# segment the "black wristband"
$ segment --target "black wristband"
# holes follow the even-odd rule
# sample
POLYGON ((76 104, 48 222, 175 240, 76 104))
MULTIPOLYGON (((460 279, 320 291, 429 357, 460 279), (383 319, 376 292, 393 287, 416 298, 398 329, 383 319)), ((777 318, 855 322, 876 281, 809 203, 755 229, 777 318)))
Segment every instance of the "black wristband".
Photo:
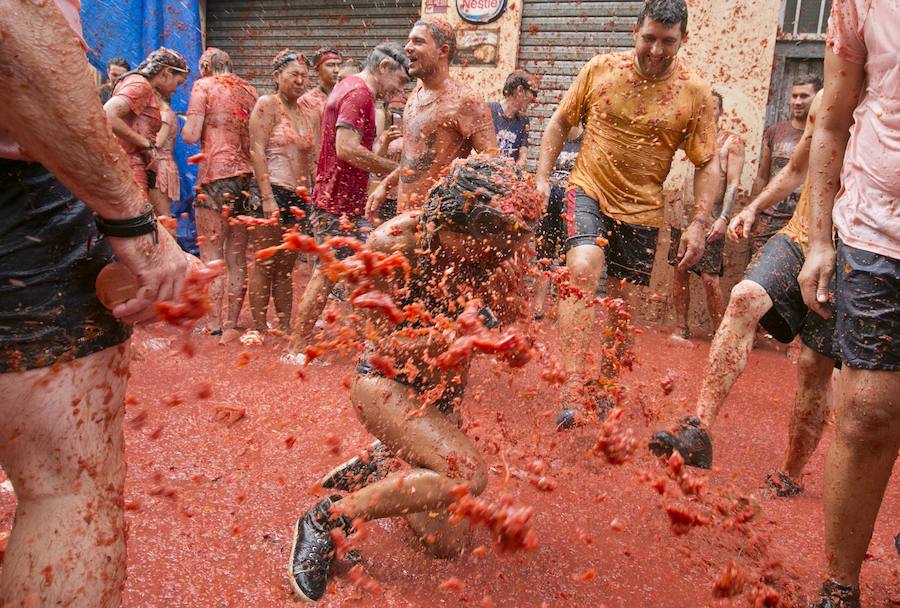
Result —
POLYGON ((95 215, 95 222, 99 232, 107 236, 119 238, 129 238, 142 236, 148 234, 157 234, 157 218, 152 208, 149 207, 142 215, 131 218, 119 220, 111 220, 95 215))

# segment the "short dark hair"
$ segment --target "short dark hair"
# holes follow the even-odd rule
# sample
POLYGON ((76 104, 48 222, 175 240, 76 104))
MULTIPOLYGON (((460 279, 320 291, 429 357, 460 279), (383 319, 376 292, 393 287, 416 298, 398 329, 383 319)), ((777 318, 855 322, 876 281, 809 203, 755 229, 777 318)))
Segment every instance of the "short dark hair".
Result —
POLYGON ((389 60, 397 67, 394 69, 402 69, 409 78, 409 60, 402 47, 398 44, 391 42, 385 42, 378 45, 371 51, 366 60, 365 67, 371 71, 378 67, 384 60, 389 60))
POLYGON ((647 17, 668 27, 674 27, 677 23, 681 25, 682 34, 686 34, 688 23, 688 10, 685 0, 645 0, 644 5, 638 17, 637 24, 640 28, 647 17))
POLYGON ((721 93, 715 90, 711 91, 712 96, 713 96, 719 100, 719 102, 720 108, 724 109, 724 104, 723 97, 721 93))
POLYGON ((426 27, 439 47, 443 46, 444 44, 448 44, 448 61, 452 62, 456 53, 456 37, 455 32, 448 22, 442 19, 419 19, 413 27, 422 26, 426 27))
POLYGON ((127 71, 131 71, 131 66, 128 61, 121 57, 117 57, 110 59, 107 63, 107 68, 114 66, 122 67, 127 71))
POLYGON ((792 83, 792 86, 799 86, 812 85, 817 93, 822 87, 822 78, 815 74, 809 73, 807 74, 799 75, 795 77, 792 83))
POLYGON ((538 92, 532 85, 533 78, 531 74, 523 70, 516 70, 509 74, 503 86, 502 93, 504 97, 509 97, 515 94, 517 88, 521 86, 525 89, 531 91, 536 97, 538 92))

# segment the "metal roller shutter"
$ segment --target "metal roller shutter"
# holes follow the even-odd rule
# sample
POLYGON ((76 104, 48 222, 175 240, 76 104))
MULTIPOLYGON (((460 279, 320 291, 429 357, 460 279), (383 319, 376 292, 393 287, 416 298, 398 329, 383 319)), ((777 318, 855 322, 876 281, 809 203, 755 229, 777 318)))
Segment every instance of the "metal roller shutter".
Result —
POLYGON ((320 46, 332 47, 360 61, 364 60, 369 51, 379 43, 389 39, 404 44, 412 23, 419 17, 421 0, 208 0, 206 19, 206 45, 223 49, 231 55, 236 73, 246 78, 266 92, 271 86, 269 67, 272 59, 279 50, 286 48, 300 50, 309 57, 320 46))
POLYGON ((627 2, 603 0, 557 1, 526 0, 523 5, 518 64, 520 68, 541 76, 541 91, 537 102, 529 111, 531 130, 529 156, 533 162, 537 157, 542 129, 582 66, 598 53, 622 50, 633 48, 632 27, 644 2, 627 2))

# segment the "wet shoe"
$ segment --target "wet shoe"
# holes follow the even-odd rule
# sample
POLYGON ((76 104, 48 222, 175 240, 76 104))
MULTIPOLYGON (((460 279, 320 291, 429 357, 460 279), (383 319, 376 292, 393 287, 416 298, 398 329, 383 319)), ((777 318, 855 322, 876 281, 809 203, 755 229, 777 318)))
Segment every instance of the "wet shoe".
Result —
POLYGON ((820 591, 820 598, 818 602, 810 605, 810 608, 860 608, 860 598, 858 589, 849 585, 845 585, 829 580, 824 583, 820 591))
POLYGON ((389 471, 386 461, 395 458, 380 441, 376 441, 367 448, 365 457, 356 456, 334 468, 321 479, 319 484, 322 488, 338 490, 348 492, 352 492, 385 477, 389 471))
POLYGON ((289 566, 290 582, 293 592, 303 601, 313 602, 320 600, 326 592, 329 572, 335 559, 335 549, 330 530, 341 527, 349 534, 352 524, 345 516, 331 517, 331 507, 341 497, 336 495, 322 500, 297 521, 295 525, 289 566))
MULTIPOLYGON (((585 419, 577 409, 571 408, 562 408, 556 419, 557 431, 569 429, 584 423, 585 419)), ((615 407, 615 403, 607 397, 601 396, 596 399, 596 410, 597 416, 600 421, 604 421, 609 411, 615 407)))
POLYGON ((795 497, 803 494, 803 488, 795 482, 787 475, 781 471, 773 471, 768 474, 766 478, 766 485, 777 497, 795 497))
POLYGON ((653 455, 669 457, 674 451, 678 451, 684 459, 686 465, 707 469, 711 468, 713 455, 711 440, 706 430, 701 427, 699 419, 694 416, 679 419, 677 428, 673 432, 665 431, 654 433, 648 446, 653 455))
POLYGON ((562 408, 560 411, 556 419, 556 425, 557 431, 565 430, 573 428, 579 424, 580 418, 578 410, 571 408, 562 408))

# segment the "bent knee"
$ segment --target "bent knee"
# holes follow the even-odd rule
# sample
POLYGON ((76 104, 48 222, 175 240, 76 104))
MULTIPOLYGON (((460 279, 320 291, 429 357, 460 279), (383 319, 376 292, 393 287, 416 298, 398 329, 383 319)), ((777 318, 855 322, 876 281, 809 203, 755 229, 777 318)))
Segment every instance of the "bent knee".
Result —
POLYGON ((701 276, 701 280, 704 286, 708 290, 715 290, 719 289, 720 283, 720 277, 717 275, 706 274, 704 272, 701 276))
POLYGON ((753 281, 743 280, 732 289, 729 299, 728 310, 731 315, 753 319, 754 324, 771 306, 771 300, 763 287, 753 281))
POLYGON ((448 467, 446 474, 452 479, 458 479, 461 483, 465 483, 468 488, 469 494, 476 496, 484 492, 486 488, 488 480, 488 472, 486 464, 478 452, 473 451, 463 455, 451 454, 448 460, 448 467))
POLYGON ((602 250, 598 247, 586 247, 574 249, 568 255, 566 264, 570 274, 570 280, 572 283, 580 286, 585 285, 595 285, 600 279, 603 260, 603 255, 602 250))

